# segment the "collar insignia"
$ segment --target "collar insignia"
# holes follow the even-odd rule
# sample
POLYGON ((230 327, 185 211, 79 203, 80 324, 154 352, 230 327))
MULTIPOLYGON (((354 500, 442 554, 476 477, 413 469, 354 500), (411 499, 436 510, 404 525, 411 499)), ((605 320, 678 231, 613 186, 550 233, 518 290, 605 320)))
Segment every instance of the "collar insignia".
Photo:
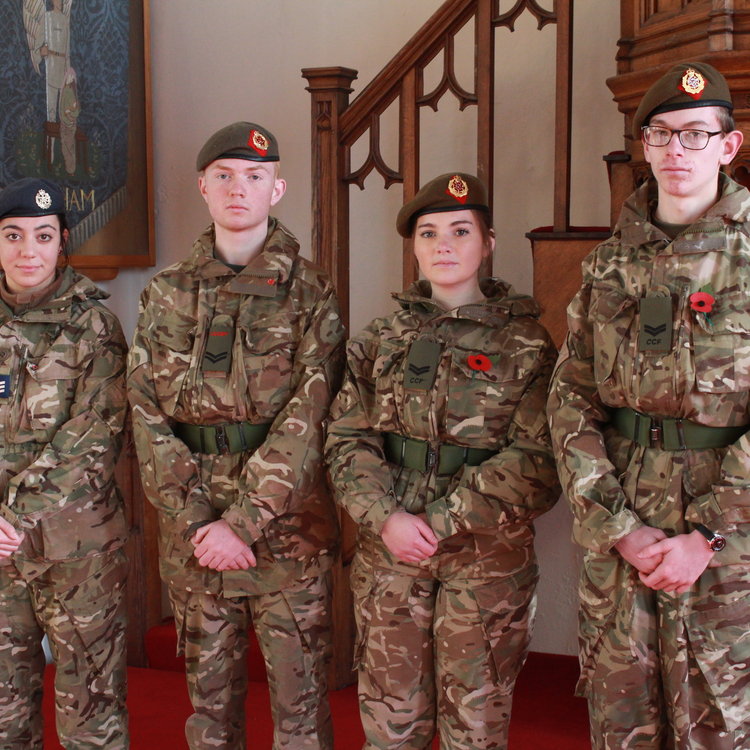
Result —
POLYGON ((52 205, 52 201, 50 196, 48 192, 43 189, 39 189, 35 197, 35 201, 37 205, 40 209, 48 209, 52 205))
POLYGON ((694 99, 699 99, 702 95, 707 81, 701 73, 692 68, 688 68, 685 72, 678 87, 682 91, 694 99))
POLYGON ((266 156, 270 144, 267 138, 258 130, 251 130, 249 136, 247 145, 251 147, 262 156, 266 156))
POLYGON ((469 190, 467 183, 459 175, 455 175, 449 180, 446 193, 452 196, 460 203, 465 204, 466 202, 469 190))

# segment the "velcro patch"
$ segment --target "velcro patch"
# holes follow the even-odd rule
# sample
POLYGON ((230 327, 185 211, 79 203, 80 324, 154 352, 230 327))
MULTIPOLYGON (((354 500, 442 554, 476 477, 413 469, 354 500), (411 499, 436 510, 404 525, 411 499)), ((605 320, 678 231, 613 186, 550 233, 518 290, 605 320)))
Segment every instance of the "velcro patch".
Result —
POLYGON ((207 337, 207 341, 202 363, 202 369, 205 375, 214 376, 223 376, 230 372, 232 361, 232 352, 234 341, 235 327, 233 318, 228 315, 218 315, 213 318, 207 337))
POLYGON ((404 377, 404 387, 413 390, 430 390, 435 380, 436 374, 442 351, 442 344, 433 340, 423 339, 416 339, 410 346, 404 377))
POLYGON ((671 296, 652 296, 642 298, 639 305, 640 317, 640 324, 638 344, 639 350, 644 352, 665 353, 670 351, 672 347, 672 340, 673 318, 671 296))

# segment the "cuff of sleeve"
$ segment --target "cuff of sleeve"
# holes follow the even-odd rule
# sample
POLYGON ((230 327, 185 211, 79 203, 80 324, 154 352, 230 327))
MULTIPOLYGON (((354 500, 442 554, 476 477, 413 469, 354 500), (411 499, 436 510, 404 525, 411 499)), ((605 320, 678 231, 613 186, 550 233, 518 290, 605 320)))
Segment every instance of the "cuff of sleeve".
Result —
POLYGON ((740 524, 750 523, 750 494, 746 488, 728 488, 718 488, 713 492, 698 497, 686 508, 685 519, 693 524, 701 523, 711 529, 720 533, 730 533, 740 524))
POLYGON ((222 515, 222 519, 225 520, 232 530, 246 545, 250 546, 256 542, 262 533, 261 528, 250 520, 247 514, 238 505, 231 505, 222 515))
POLYGON ((459 533, 454 520, 449 512, 447 500, 444 496, 426 506, 425 510, 429 523, 438 539, 442 540, 459 533))
POLYGON ((6 505, 0 505, 0 516, 14 527, 18 531, 23 531, 23 527, 21 523, 21 519, 19 517, 13 510, 6 505))
POLYGON ((187 507, 176 515, 174 529, 175 533, 185 540, 189 539, 187 535, 192 526, 196 528, 193 531, 197 530, 198 525, 202 525, 217 520, 216 512, 210 504, 204 501, 195 501, 185 506, 187 507))
POLYGON ((377 534, 380 534, 382 528, 386 521, 392 514, 398 510, 395 498, 391 493, 373 502, 367 512, 361 519, 360 523, 377 534))
POLYGON ((643 526, 643 522, 628 508, 615 514, 608 516, 606 520, 593 529, 589 527, 583 530, 584 535, 589 538, 583 542, 583 546, 597 552, 608 553, 616 543, 625 536, 643 526))

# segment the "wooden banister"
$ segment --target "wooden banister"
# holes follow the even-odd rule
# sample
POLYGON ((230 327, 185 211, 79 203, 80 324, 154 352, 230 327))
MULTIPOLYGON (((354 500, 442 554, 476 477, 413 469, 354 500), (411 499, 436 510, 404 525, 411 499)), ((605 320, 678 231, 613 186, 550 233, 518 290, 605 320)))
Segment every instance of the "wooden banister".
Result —
MULTIPOLYGON (((557 24, 555 151, 553 228, 561 233, 569 228, 570 196, 571 102, 573 0, 554 0, 553 11, 544 9, 537 0, 519 0, 507 11, 499 13, 500 0, 447 0, 350 104, 348 99, 356 71, 345 68, 309 68, 302 71, 312 95, 313 258, 331 273, 339 293, 344 317, 348 320, 349 213, 348 190, 352 183, 364 189, 366 179, 373 170, 382 176, 386 188, 400 181, 404 200, 410 199, 419 188, 420 107, 428 106, 435 110, 445 93, 455 94, 461 110, 471 105, 477 105, 477 174, 484 180, 493 196, 495 28, 503 25, 513 32, 516 20, 526 11, 535 16, 539 30, 551 22, 557 24), (467 91, 459 84, 454 68, 454 38, 472 18, 475 24, 474 65, 474 92, 467 91), (389 165, 382 155, 380 141, 380 117, 397 98, 399 107, 398 166, 389 165), (442 76, 432 92, 424 91, 424 70, 441 51, 444 55, 442 76), (362 164, 351 167, 351 147, 367 133, 370 145, 362 164)), ((408 241, 404 243, 403 274, 404 286, 416 278, 417 272, 408 241)))

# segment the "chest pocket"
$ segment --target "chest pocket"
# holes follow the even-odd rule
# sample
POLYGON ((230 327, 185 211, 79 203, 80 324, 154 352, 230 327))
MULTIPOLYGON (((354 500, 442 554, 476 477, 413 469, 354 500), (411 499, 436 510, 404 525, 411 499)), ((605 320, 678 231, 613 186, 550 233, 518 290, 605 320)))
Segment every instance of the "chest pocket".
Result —
POLYGON ((454 348, 451 353, 448 387, 448 396, 445 408, 445 430, 448 435, 460 439, 479 438, 486 442, 486 447, 493 447, 504 442, 512 416, 526 388, 529 373, 518 360, 505 354, 485 355, 454 348))
POLYGON ((40 358, 28 360, 21 375, 23 379, 23 397, 17 439, 29 439, 42 442, 51 440, 58 428, 69 419, 71 406, 76 394, 78 379, 83 373, 88 360, 81 361, 83 353, 79 352, 74 346, 65 350, 50 350, 40 358))
MULTIPOLYGON (((696 387, 700 392, 715 393, 725 393, 750 390, 750 311, 745 293, 717 295, 715 307, 709 315, 709 321, 697 320, 692 327, 695 364, 696 387)), ((693 317, 701 314, 692 312, 693 317)))
POLYGON ((637 310, 637 299, 611 287, 594 285, 591 292, 590 312, 589 313, 593 328, 594 362, 594 371, 597 384, 602 384, 611 377, 626 336, 636 344, 638 336, 631 332, 637 310))
POLYGON ((184 384, 191 367, 196 328, 195 320, 189 319, 176 319, 173 312, 168 317, 169 325, 154 325, 149 333, 151 345, 151 355, 155 390, 161 409, 168 414, 174 414, 184 384))
POLYGON ((270 315, 256 318, 240 324, 242 328, 239 338, 242 344, 241 360, 244 365, 244 373, 247 380, 248 395, 257 417, 263 420, 272 420, 290 399, 301 373, 295 373, 295 357, 302 334, 303 315, 295 311, 285 311, 270 315))

